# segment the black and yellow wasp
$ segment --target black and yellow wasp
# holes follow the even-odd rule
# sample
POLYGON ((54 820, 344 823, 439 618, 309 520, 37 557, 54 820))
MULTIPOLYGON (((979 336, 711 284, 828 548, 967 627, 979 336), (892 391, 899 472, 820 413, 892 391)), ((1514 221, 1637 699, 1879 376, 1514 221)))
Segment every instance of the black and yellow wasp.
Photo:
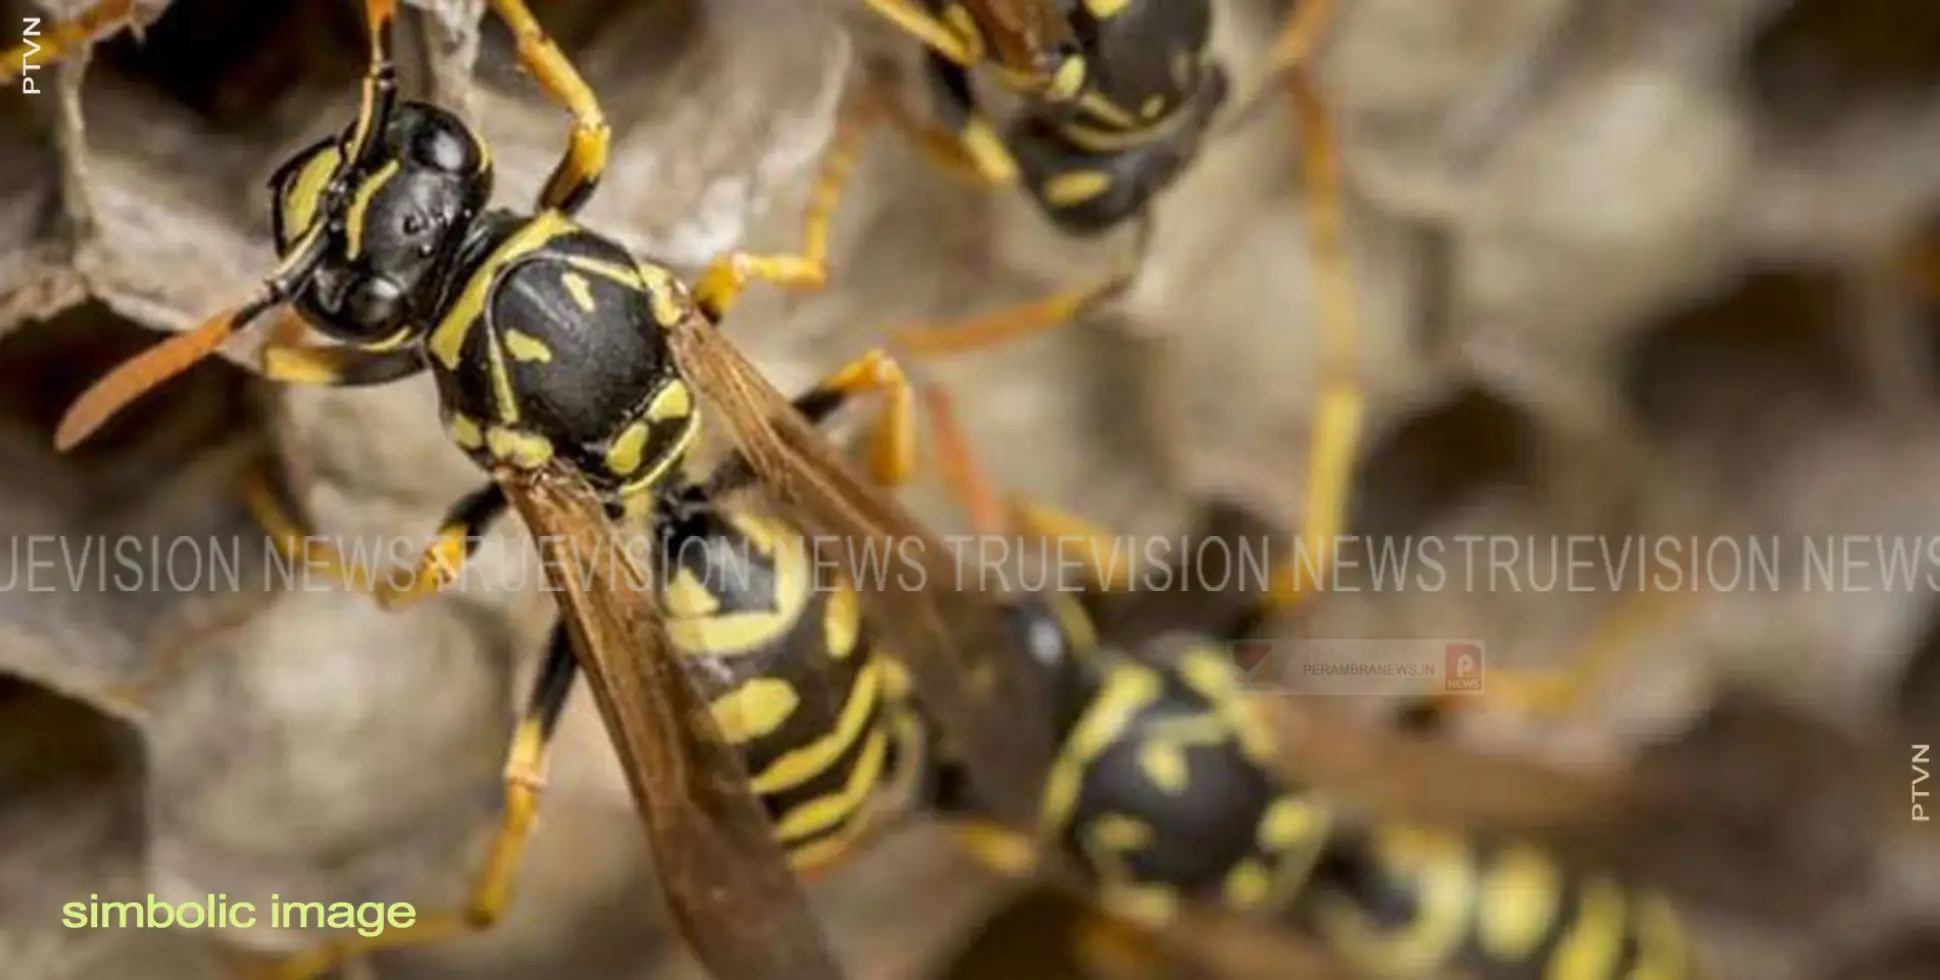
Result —
MULTIPOLYGON (((1222 638, 1175 632, 1125 651, 1104 642, 1087 603, 1116 578, 1077 550, 1090 579, 1084 592, 1054 589, 1009 597, 1008 617, 1048 690, 1060 744, 1041 798, 1039 834, 1056 845, 1103 909, 1134 924, 1163 928, 1197 907, 1262 918, 1311 935, 1354 974, 1384 980, 1454 976, 1499 980, 1543 977, 1576 980, 1693 980, 1699 961, 1667 899, 1600 874, 1568 869, 1535 843, 1484 839, 1366 809, 1360 801, 1290 774, 1268 698, 1248 693, 1230 647, 1261 614, 1250 610, 1222 638)), ((924 394, 949 482, 977 533, 1004 535, 1045 525, 1029 505, 1000 503, 973 464, 945 393, 925 385, 924 394)), ((1412 783, 1416 794, 1470 791, 1458 753, 1444 752, 1388 776, 1412 783)), ((1021 866, 1016 839, 970 826, 995 862, 1021 866)), ((1397 764, 1403 757, 1363 755, 1363 763, 1397 764)), ((1304 738, 1292 752, 1314 749, 1317 741, 1304 738)), ((957 807, 945 795, 935 800, 946 812, 957 807)))
POLYGON ((1003 343, 1078 319, 1131 289, 1151 241, 1153 203, 1201 153, 1211 138, 1250 118, 1276 84, 1283 84, 1298 121, 1306 219, 1313 265, 1320 384, 1315 404, 1305 497, 1297 525, 1321 560, 1274 584, 1275 591, 1295 598, 1314 595, 1345 522, 1362 412, 1355 343, 1358 315, 1345 244, 1341 164, 1333 119, 1314 88, 1308 65, 1335 20, 1336 0, 1299 0, 1282 23, 1259 82, 1235 94, 1227 72, 1212 52, 1213 0, 864 0, 873 12, 925 44, 926 79, 942 126, 920 121, 887 99, 888 117, 945 169, 993 186, 1022 185, 1049 219, 1067 234, 1089 237, 1134 223, 1134 246, 1108 278, 1011 309, 891 332, 895 349, 912 357, 961 352, 1003 343), (968 71, 986 65, 1023 103, 1017 117, 1001 136, 979 107, 968 71))
MULTIPOLYGON (((273 175, 273 235, 282 260, 250 299, 120 365, 76 400, 55 433, 58 447, 73 447, 136 398, 208 356, 254 318, 282 304, 337 343, 310 347, 285 328, 264 346, 263 373, 281 382, 360 387, 430 372, 448 436, 492 477, 450 509, 444 528, 409 575, 380 583, 338 562, 336 574, 394 605, 426 597, 455 575, 484 524, 513 507, 534 535, 562 615, 508 762, 506 817, 466 910, 379 940, 388 947, 491 921, 505 907, 513 869, 536 807, 549 733, 576 675, 589 681, 641 814, 673 920, 705 966, 722 979, 838 976, 775 831, 806 860, 858 833, 860 803, 887 764, 899 722, 889 706, 905 681, 965 759, 978 796, 1016 821, 1028 820, 1050 751, 1049 729, 974 709, 980 698, 1001 698, 1035 720, 1035 692, 1011 684, 1028 676, 1001 664, 1007 636, 979 595, 952 587, 955 566, 943 543, 853 472, 809 422, 858 395, 883 394, 888 402, 875 431, 878 478, 894 478, 913 446, 909 391, 894 362, 878 352, 860 358, 790 404, 718 333, 718 325, 749 279, 813 288, 824 280, 820 256, 732 253, 712 263, 691 289, 661 265, 638 258, 575 219, 604 172, 610 131, 597 98, 520 0, 492 0, 528 72, 573 118, 568 147, 529 214, 487 208, 494 175, 487 145, 459 117, 437 105, 400 99, 392 49, 397 0, 363 0, 371 47, 357 115, 343 131, 303 149, 273 175), (894 573, 825 590, 801 573, 794 541, 813 530, 817 546, 864 547, 900 560, 894 573), (728 423, 733 451, 704 479, 689 479, 680 465, 698 448, 703 401, 728 423), (617 520, 640 517, 679 561, 655 576, 618 533, 617 520), (728 495, 757 488, 800 529, 725 505, 728 495), (901 669, 886 669, 859 617, 863 592, 901 669), (753 544, 740 568, 715 549, 680 549, 681 542, 732 543, 753 544)), ((352 937, 282 965, 284 977, 310 978, 373 944, 352 937)), ((811 253, 827 215, 809 213, 811 253)), ((104 33, 113 20, 102 15, 83 25, 104 33)))

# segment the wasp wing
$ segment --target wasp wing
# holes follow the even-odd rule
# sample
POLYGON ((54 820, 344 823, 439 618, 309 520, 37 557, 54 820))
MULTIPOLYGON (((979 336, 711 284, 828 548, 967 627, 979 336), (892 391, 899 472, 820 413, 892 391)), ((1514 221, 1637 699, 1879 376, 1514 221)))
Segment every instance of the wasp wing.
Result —
POLYGON ((547 576, 640 811, 671 915, 703 966, 719 980, 839 980, 842 973, 828 949, 761 803, 752 795, 741 755, 725 740, 700 689, 664 631, 648 572, 632 559, 597 497, 578 474, 559 463, 537 471, 496 474, 538 543, 547 576))
POLYGON ((965 585, 953 551, 888 495, 865 484, 822 436, 707 320, 691 315, 670 328, 670 342, 684 373, 699 386, 728 425, 736 450, 777 503, 798 513, 804 524, 847 545, 851 585, 874 602, 875 622, 887 634, 921 701, 937 717, 955 757, 965 766, 977 797, 998 818, 1017 827, 1036 826, 1041 788, 1053 754, 1052 722, 1041 690, 1001 619, 1001 611, 988 593, 965 585))
POLYGON ((1298 704, 1294 698, 1262 694, 1249 698, 1275 731, 1281 772, 1387 818, 1441 823, 1476 829, 1525 830, 1590 827, 1618 819, 1635 802, 1641 787, 1623 773, 1574 773, 1524 760, 1489 755, 1455 746, 1445 739, 1405 733, 1298 704))

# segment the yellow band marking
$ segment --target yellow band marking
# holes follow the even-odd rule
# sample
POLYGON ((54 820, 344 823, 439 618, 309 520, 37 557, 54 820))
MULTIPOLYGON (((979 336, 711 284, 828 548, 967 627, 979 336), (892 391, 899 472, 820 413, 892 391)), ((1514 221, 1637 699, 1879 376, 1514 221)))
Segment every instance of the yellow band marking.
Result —
POLYGON ((549 363, 552 359, 552 350, 543 342, 530 334, 514 329, 508 329, 505 334, 505 348, 514 360, 525 363, 549 363))
POLYGON ((1544 853, 1526 845, 1518 845, 1504 851, 1485 872, 1477 910, 1477 934, 1483 950, 1493 959, 1509 962, 1521 962, 1537 949, 1551 930, 1562 894, 1563 880, 1561 872, 1544 853))
POLYGON ((1224 903, 1233 908, 1244 911, 1260 908, 1271 898, 1273 891, 1273 877, 1259 860, 1249 858, 1236 863, 1227 874, 1222 887, 1224 903))
POLYGON ((316 219, 319 211, 323 192, 335 174, 342 157, 334 146, 328 146, 321 149, 305 162, 290 184, 281 202, 284 228, 293 241, 302 237, 316 219))
POLYGON ((1111 187, 1113 182, 1111 175, 1102 171, 1077 171, 1058 175, 1047 180, 1042 187, 1042 193, 1045 199, 1058 206, 1071 206, 1098 197, 1111 187))
MULTIPOLYGON (((743 514, 734 519, 752 544, 769 548, 766 556, 775 574, 772 608, 722 613, 720 600, 708 583, 700 581, 689 568, 681 567, 662 590, 663 608, 668 612, 667 633, 682 651, 713 656, 735 656, 765 649, 788 631, 801 616, 812 596, 804 543, 798 535, 776 532, 764 518, 743 514)), ((731 588, 739 583, 728 581, 717 584, 731 588)))
POLYGON ((688 417, 693 414, 693 399, 691 389, 685 381, 676 379, 671 381, 658 392, 648 406, 646 416, 648 420, 658 422, 688 417))
POLYGON ((735 745, 744 745, 777 731, 799 706, 800 698, 791 683, 773 678, 754 678, 717 698, 710 704, 710 710, 727 741, 735 745))
POLYGON ((353 196, 345 217, 345 228, 347 239, 347 258, 354 259, 360 256, 368 208, 372 199, 399 171, 400 163, 396 158, 386 162, 378 171, 361 183, 353 196))
POLYGON ((1638 961, 1627 980, 1689 980, 1700 971, 1690 951, 1675 909, 1660 895, 1645 895, 1637 904, 1636 931, 1639 952, 1638 961))
POLYGON ((826 770, 859 739, 874 715, 881 688, 881 678, 878 662, 870 662, 857 676, 848 698, 840 712, 834 730, 804 747, 785 753, 751 780, 751 788, 758 794, 771 794, 798 786, 826 770))
POLYGON ((803 804, 785 814, 776 824, 776 833, 782 841, 798 840, 827 829, 854 815, 863 805, 882 778, 889 743, 888 732, 879 726, 870 735, 844 787, 836 792, 803 804))
POLYGON ((484 447, 484 436, 478 423, 469 417, 460 413, 452 412, 447 422, 447 432, 456 445, 466 450, 475 450, 484 447))
POLYGON ((1375 842, 1375 855, 1392 878, 1417 897, 1413 919, 1392 929, 1380 925, 1348 899, 1329 894, 1316 904, 1321 928, 1344 957, 1366 973, 1385 976, 1432 975, 1459 950, 1465 934, 1475 877, 1464 840, 1447 833, 1401 827, 1386 828, 1375 842))
POLYGON ((859 595, 847 587, 839 587, 829 592, 824 615, 824 643, 829 655, 838 661, 845 660, 855 651, 859 637, 861 624, 859 595))
POLYGON ((1183 682, 1211 704, 1237 737, 1242 751, 1250 761, 1261 764, 1271 764, 1276 754, 1276 740, 1270 723, 1249 703, 1228 649, 1216 646, 1197 646, 1182 654, 1177 665, 1178 675, 1183 682))
POLYGON ((1099 693, 1074 727, 1054 762, 1045 786, 1042 819, 1045 830, 1055 830, 1065 824, 1075 807, 1088 764, 1119 739, 1128 728, 1140 710, 1158 699, 1163 687, 1157 673, 1140 665, 1124 663, 1116 666, 1107 676, 1099 693))
POLYGON ((464 341, 473 326, 482 316, 485 302, 499 274, 519 258, 542 247, 554 239, 577 230, 578 226, 572 219, 556 211, 545 211, 535 216, 497 248, 467 283, 431 334, 428 345, 434 357, 449 370, 458 367, 464 341))
POLYGON ((609 471, 618 477, 628 477, 637 471, 643 461, 642 455, 651 428, 646 420, 637 420, 627 427, 610 445, 605 454, 605 462, 609 471))
POLYGON ((1575 916, 1567 932, 1560 940, 1544 973, 1545 980, 1602 980, 1612 975, 1622 951, 1625 921, 1625 902, 1621 889, 1613 882, 1599 877, 1582 882, 1575 916))
POLYGON ((562 284, 581 310, 588 313, 594 312, 596 307, 590 284, 583 276, 571 271, 562 274, 562 284))
POLYGON ((551 459, 554 452, 554 446, 543 436, 493 426, 485 432, 485 445, 494 458, 525 470, 537 469, 551 459))

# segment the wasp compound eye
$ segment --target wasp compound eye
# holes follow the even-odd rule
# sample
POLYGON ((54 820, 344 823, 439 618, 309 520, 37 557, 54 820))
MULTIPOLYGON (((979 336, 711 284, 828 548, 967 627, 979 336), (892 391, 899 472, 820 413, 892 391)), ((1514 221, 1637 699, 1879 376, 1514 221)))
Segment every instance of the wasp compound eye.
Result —
POLYGON ((353 323, 376 333, 385 330, 397 319, 403 308, 404 292, 387 279, 379 277, 367 277, 355 281, 346 298, 343 311, 353 323))

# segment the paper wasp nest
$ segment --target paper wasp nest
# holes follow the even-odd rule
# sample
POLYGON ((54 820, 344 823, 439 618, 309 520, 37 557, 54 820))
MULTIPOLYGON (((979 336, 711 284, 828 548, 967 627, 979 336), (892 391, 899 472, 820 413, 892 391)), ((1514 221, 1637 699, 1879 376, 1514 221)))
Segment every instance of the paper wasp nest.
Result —
MULTIPOLYGON (((514 521, 496 531, 457 594, 393 616, 342 592, 266 589, 266 544, 237 499, 243 469, 270 451, 322 535, 423 537, 480 476, 439 431, 428 381, 345 393, 270 389, 236 362, 204 364, 73 458, 47 448, 53 420, 85 383, 159 331, 179 331, 238 298, 271 264, 265 179, 286 155, 349 118, 364 49, 351 0, 148 0, 146 36, 35 74, 43 95, 0 97, 0 514, 14 569, 0 602, 0 958, 11 980, 222 977, 206 933, 62 929, 59 906, 87 895, 350 894, 441 908, 458 900, 497 803, 504 741, 551 611, 543 596, 488 586, 528 548, 514 521), (124 566, 62 551, 59 541, 130 542, 139 585, 71 573, 124 566), (223 552, 246 588, 170 570, 223 552)), ((1940 16, 1920 0, 1489 0, 1458 5, 1346 0, 1318 73, 1342 135, 1365 413, 1353 532, 1397 536, 1931 536, 1940 510, 1932 329, 1940 282, 1921 292, 1900 272, 1906 244, 1940 214, 1940 16)), ((1937 869, 1930 838, 1879 829, 1873 782, 1832 777, 1933 738, 1940 627, 1926 588, 1811 593, 1788 587, 1682 595, 1620 646, 1615 673, 1559 724, 1480 715, 1460 733, 1475 748, 1590 766, 1683 738, 1707 819, 1603 843, 1672 867, 1734 975, 1773 980, 1930 975, 1937 869), (1755 691, 1822 735, 1701 718, 1726 687, 1755 691), (1797 763, 1831 732, 1855 743, 1850 755, 1797 763)), ((1153 259, 1120 309, 1052 334, 928 369, 953 389, 994 482, 1140 535, 1189 531, 1206 503, 1236 504, 1283 531, 1299 508, 1318 374, 1314 289, 1291 115, 1273 104, 1202 158, 1159 205, 1153 259)), ((586 218, 644 253, 692 271, 724 248, 787 250, 844 91, 866 57, 914 60, 915 46, 843 0, 582 0, 534 6, 601 95, 616 131, 611 168, 586 218)), ((890 325, 994 308, 1103 273, 1118 242, 1060 239, 1023 199, 952 183, 886 127, 874 136, 832 230, 832 287, 808 298, 755 288, 726 328, 789 391, 882 340, 890 325)), ((488 936, 379 957, 357 968, 383 980, 564 975, 618 980, 692 971, 661 939, 647 860, 597 719, 576 701, 565 719, 539 834, 510 920, 488 936)), ((528 201, 562 146, 566 120, 518 70, 481 0, 409 0, 401 59, 406 90, 465 112, 492 141, 503 203, 528 201)), ((837 942, 865 978, 927 976, 1006 892, 921 832, 892 840, 821 897, 837 942)), ((1487 636, 1492 664, 1542 666, 1576 648, 1625 595, 1529 587, 1381 591, 1357 569, 1281 636, 1487 636)), ((1221 51, 1244 89, 1284 4, 1237 0, 1219 4, 1221 51)), ((229 935, 233 947, 271 949, 297 940, 258 928, 229 935)), ((0 14, 68 16, 85 3, 13 3, 0 14)), ((930 486, 912 498, 951 530, 961 523, 930 486)))

